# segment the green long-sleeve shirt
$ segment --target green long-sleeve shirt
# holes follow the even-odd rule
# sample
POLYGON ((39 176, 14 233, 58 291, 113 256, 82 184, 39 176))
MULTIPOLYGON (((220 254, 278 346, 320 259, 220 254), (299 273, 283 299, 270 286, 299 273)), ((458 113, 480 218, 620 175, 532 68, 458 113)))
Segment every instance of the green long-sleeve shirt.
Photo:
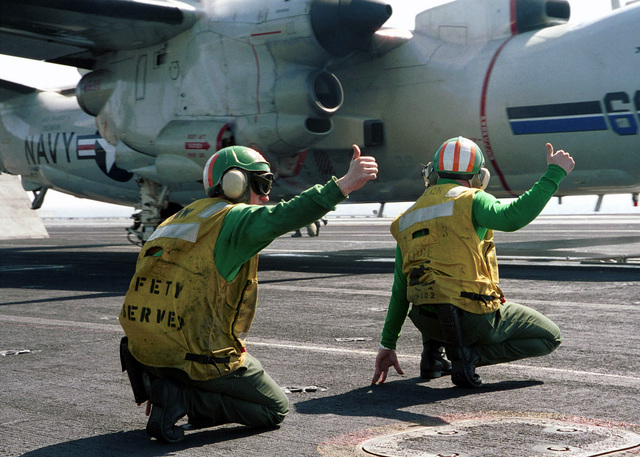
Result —
MULTIPOLYGON (((503 231, 515 231, 524 227, 537 217, 557 190, 561 181, 566 175, 565 170, 556 165, 549 165, 546 172, 542 177, 531 189, 509 204, 502 204, 493 196, 485 192, 480 191, 475 194, 472 207, 472 221, 479 238, 482 239, 488 229, 503 231)), ((409 311, 409 303, 406 297, 407 289, 407 280, 402 270, 403 260, 400 246, 396 247, 394 278, 388 310, 382 333, 381 343, 385 348, 394 349, 402 327, 409 311)), ((456 183, 456 181, 448 179, 440 179, 437 185, 456 183)))
POLYGON ((214 257, 217 269, 226 280, 231 281, 245 263, 267 246, 276 238, 288 232, 310 224, 318 220, 328 212, 334 210, 336 205, 346 198, 340 190, 334 178, 323 186, 317 185, 310 188, 288 201, 282 201, 274 205, 253 205, 239 204, 234 206, 224 219, 219 237, 214 248, 214 257))

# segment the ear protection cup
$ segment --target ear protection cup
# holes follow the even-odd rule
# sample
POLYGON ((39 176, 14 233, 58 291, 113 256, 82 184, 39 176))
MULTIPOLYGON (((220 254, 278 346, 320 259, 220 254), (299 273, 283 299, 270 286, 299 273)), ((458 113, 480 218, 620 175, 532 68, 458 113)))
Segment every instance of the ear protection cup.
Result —
POLYGON ((471 181, 471 187, 478 188, 484 190, 488 186, 490 179, 490 171, 486 168, 482 167, 478 173, 474 175, 471 181))
POLYGON ((245 192, 247 188, 247 178, 244 172, 238 169, 231 169, 224 174, 221 180, 221 186, 223 195, 229 199, 235 200, 241 197, 245 192))

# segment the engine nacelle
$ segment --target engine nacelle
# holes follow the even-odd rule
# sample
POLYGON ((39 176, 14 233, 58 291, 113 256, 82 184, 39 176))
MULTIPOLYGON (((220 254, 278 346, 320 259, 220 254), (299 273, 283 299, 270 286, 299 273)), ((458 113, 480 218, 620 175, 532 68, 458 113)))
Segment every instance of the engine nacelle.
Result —
POLYGON ((474 0, 458 0, 426 10, 416 17, 416 31, 447 42, 463 45, 475 43, 483 43, 490 40, 507 37, 514 34, 523 33, 565 23, 569 20, 570 12, 569 3, 565 0, 492 0, 485 2, 478 2, 474 0))
POLYGON ((516 3, 516 25, 518 33, 523 33, 548 27, 566 23, 570 17, 570 6, 567 0, 518 0, 516 3))
POLYGON ((342 106, 344 99, 343 89, 338 79, 333 73, 323 70, 312 72, 307 72, 297 67, 287 73, 278 77, 276 84, 276 91, 275 100, 278 112, 314 116, 322 118, 333 116, 342 106))
POLYGON ((157 156, 164 154, 171 154, 188 157, 203 166, 208 158, 219 149, 235 144, 230 124, 223 121, 176 120, 169 123, 162 129, 155 141, 152 149, 144 152, 149 152, 157 156))
POLYGON ((239 144, 247 145, 265 154, 270 153, 276 155, 291 155, 309 147, 326 137, 333 129, 333 122, 328 118, 316 118, 291 114, 283 114, 270 113, 253 116, 238 118, 235 125, 235 138, 239 144))
POLYGON ((276 155, 296 153, 311 146, 326 137, 333 130, 333 123, 330 118, 339 110, 343 103, 344 93, 338 78, 332 73, 325 70, 315 70, 295 65, 276 80, 275 98, 276 112, 238 119, 235 126, 236 140, 241 144, 250 144, 257 149, 264 152, 268 151, 276 155))
POLYGON ((334 56, 343 57, 357 50, 362 51, 369 51, 371 47, 373 34, 391 17, 393 7, 378 0, 313 0, 310 9, 310 17, 313 30, 316 38, 323 48, 334 56))
MULTIPOLYGON (((256 45, 267 44, 273 54, 284 60, 312 65, 316 65, 326 61, 329 56, 342 57, 356 51, 371 51, 374 34, 388 20, 392 13, 392 8, 382 0, 311 0, 301 1, 261 0, 259 8, 254 0, 235 0, 216 3, 214 9, 210 12, 215 32, 227 35, 233 28, 229 24, 253 24, 250 36, 251 43, 256 45)), ((235 38, 243 39, 244 33, 240 33, 235 38)))
POLYGON ((112 73, 106 69, 101 69, 85 74, 79 82, 76 88, 76 98, 82 110, 92 116, 97 116, 102 109, 113 92, 116 85, 112 73))
POLYGON ((193 182, 202 178, 202 170, 208 158, 221 148, 235 144, 230 124, 213 121, 172 121, 164 127, 152 145, 143 149, 138 147, 135 151, 120 141, 115 150, 116 164, 152 181, 168 183, 193 182))
POLYGON ((172 154, 164 154, 157 157, 154 164, 130 170, 137 175, 154 182, 159 182, 167 184, 171 184, 189 182, 195 182, 202 179, 202 166, 183 156, 179 156, 172 154))

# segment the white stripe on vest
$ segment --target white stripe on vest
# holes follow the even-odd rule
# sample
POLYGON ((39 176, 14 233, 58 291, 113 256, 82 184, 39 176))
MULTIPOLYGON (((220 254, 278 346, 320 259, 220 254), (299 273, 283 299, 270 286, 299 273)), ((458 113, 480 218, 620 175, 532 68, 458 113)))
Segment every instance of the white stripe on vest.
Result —
POLYGON ((453 210, 454 200, 444 203, 428 207, 421 208, 401 216, 399 220, 399 231, 401 232, 409 228, 413 225, 420 222, 434 219, 440 217, 449 216, 453 216, 453 210))

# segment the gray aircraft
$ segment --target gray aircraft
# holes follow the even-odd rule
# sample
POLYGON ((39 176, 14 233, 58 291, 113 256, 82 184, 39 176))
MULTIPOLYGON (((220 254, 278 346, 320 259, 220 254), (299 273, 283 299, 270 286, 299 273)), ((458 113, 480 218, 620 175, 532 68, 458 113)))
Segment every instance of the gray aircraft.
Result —
POLYGON ((640 189, 640 3, 621 8, 590 22, 568 23, 571 8, 565 0, 459 0, 431 6, 416 16, 414 30, 384 28, 393 8, 379 0, 82 0, 3 0, 0 18, 0 53, 77 67, 84 74, 74 91, 42 91, 5 81, 0 84, 0 171, 22 176, 23 189, 35 192, 34 209, 41 203, 48 188, 77 196, 140 208, 133 230, 142 241, 169 212, 202 196, 202 166, 217 149, 232 144, 248 145, 266 155, 277 177, 272 199, 284 198, 347 168, 354 142, 378 160, 380 177, 351 202, 413 201, 422 191, 420 167, 446 138, 461 135, 474 139, 484 149, 493 178, 488 190, 499 196, 515 196, 529 188, 544 169, 546 141, 571 152, 579 167, 563 183, 560 195, 630 193, 636 203, 640 189))

